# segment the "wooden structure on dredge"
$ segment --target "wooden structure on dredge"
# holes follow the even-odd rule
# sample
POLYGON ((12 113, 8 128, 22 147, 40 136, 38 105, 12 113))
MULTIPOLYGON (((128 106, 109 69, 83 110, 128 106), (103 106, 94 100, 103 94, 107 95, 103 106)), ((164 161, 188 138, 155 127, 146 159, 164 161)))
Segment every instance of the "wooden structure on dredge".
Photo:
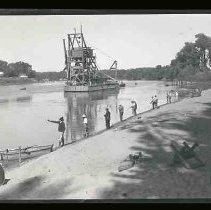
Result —
MULTIPOLYGON (((67 81, 64 90, 66 92, 87 92, 100 90, 113 89, 119 87, 119 83, 113 78, 109 76, 102 73, 97 66, 96 61, 96 57, 93 53, 93 49, 87 46, 82 31, 81 27, 81 32, 76 34, 76 29, 74 34, 68 34, 67 45, 66 47, 65 39, 63 39, 64 50, 65 54, 65 69, 67 73, 67 81)), ((116 66, 116 60, 114 64, 116 66)))

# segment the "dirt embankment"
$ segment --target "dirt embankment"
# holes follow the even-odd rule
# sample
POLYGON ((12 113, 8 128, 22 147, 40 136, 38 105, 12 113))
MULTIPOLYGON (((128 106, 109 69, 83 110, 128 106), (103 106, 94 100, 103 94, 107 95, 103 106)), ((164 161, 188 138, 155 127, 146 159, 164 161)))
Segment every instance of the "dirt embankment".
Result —
POLYGON ((104 199, 163 198, 211 198, 210 168, 211 154, 210 150, 211 148, 211 90, 202 91, 202 96, 183 100, 177 103, 171 104, 143 114, 130 119, 116 127, 100 134, 67 146, 60 149, 54 152, 43 156, 24 164, 20 167, 6 172, 6 178, 10 179, 8 183, 0 187, 0 199, 93 199, 97 198, 104 199), (193 169, 187 169, 180 165, 174 167, 170 165, 172 160, 173 154, 172 150, 170 146, 171 141, 176 141, 180 143, 185 140, 191 145, 195 142, 199 143, 199 147, 195 151, 205 164, 204 167, 193 169), (137 164, 131 169, 120 172, 118 172, 118 167, 123 160, 129 155, 141 151, 147 157, 144 161, 137 164))

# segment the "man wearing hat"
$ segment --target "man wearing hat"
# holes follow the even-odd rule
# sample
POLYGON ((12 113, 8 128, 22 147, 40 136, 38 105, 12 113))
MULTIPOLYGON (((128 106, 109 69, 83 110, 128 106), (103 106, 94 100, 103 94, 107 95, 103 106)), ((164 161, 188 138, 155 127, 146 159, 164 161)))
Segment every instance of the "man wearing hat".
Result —
POLYGON ((88 132, 88 122, 87 118, 85 114, 83 114, 82 117, 83 118, 84 130, 85 132, 84 137, 88 137, 89 133, 88 132))
POLYGON ((132 107, 131 105, 132 110, 132 114, 134 117, 137 113, 136 114, 137 107, 137 103, 133 100, 132 102, 131 100, 132 107))
POLYGON ((59 121, 47 120, 48 122, 57 123, 58 125, 58 130, 61 134, 62 133, 60 138, 59 139, 59 146, 64 146, 64 133, 66 128, 65 127, 64 119, 65 118, 61 117, 60 116, 59 121))
POLYGON ((120 122, 121 121, 123 121, 124 108, 123 105, 119 105, 118 109, 119 109, 120 122))
POLYGON ((108 108, 106 108, 106 112, 104 116, 105 118, 106 128, 109 129, 110 127, 110 112, 108 108))
MULTIPOLYGON (((154 108, 158 108, 158 99, 156 95, 154 97, 154 108)), ((171 104, 171 95, 169 95, 169 98, 171 104)))

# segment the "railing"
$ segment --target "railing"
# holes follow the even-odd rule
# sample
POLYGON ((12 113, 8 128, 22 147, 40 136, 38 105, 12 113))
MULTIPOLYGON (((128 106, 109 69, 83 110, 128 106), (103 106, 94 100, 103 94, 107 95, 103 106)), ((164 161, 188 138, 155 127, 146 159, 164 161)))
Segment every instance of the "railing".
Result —
MULTIPOLYGON (((52 152, 53 150, 53 144, 51 145, 40 146, 36 145, 32 146, 23 148, 22 149, 20 145, 18 148, 14 149, 12 149, 0 150, 0 161, 6 163, 4 162, 8 163, 11 160, 17 160, 19 161, 19 165, 22 161, 22 160, 30 157, 33 157, 33 154, 37 153, 39 155, 39 153, 43 153, 41 152, 46 151, 52 152)), ((40 154, 41 155, 43 154, 40 154)))

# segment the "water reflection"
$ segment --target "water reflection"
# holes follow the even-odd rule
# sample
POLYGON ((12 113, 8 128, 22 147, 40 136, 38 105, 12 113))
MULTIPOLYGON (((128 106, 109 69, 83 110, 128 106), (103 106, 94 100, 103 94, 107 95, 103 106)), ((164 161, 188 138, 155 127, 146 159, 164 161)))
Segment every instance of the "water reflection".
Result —
POLYGON ((92 92, 88 93, 89 92, 73 93, 65 93, 64 97, 65 96, 67 104, 67 114, 66 119, 67 119, 66 123, 67 127, 66 132, 66 137, 67 141, 77 140, 83 136, 84 132, 82 115, 85 113, 86 114, 88 119, 88 123, 89 133, 92 133, 96 131, 99 127, 103 127, 104 125, 104 121, 103 116, 105 108, 107 105, 109 107, 111 112, 113 111, 117 112, 117 101, 119 90, 120 89, 116 89, 114 90, 108 90, 92 92))
POLYGON ((32 96, 30 95, 23 95, 21 96, 12 97, 6 98, 0 98, 0 104, 7 104, 11 102, 31 102, 32 98, 32 96))

